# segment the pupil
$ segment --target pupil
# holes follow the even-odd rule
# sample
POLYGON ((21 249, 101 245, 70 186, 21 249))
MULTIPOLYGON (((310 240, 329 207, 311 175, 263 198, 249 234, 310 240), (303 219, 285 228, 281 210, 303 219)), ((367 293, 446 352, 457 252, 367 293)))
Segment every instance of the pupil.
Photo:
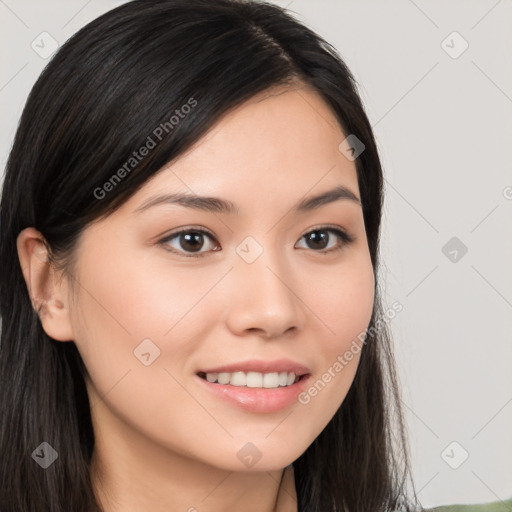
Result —
POLYGON ((187 234, 181 235, 181 239, 180 243, 182 248, 191 250, 196 251, 200 250, 202 243, 202 234, 197 232, 192 232, 187 234))
POLYGON ((314 244, 313 245, 317 244, 317 248, 324 249, 327 245, 328 237, 326 232, 324 231, 317 230, 310 233, 309 238, 309 242, 314 244))

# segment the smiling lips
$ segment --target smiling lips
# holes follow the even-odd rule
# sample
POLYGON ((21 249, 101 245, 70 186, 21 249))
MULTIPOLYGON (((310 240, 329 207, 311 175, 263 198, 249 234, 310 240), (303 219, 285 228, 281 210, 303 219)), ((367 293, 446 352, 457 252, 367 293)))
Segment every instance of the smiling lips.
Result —
POLYGON ((268 389, 280 387, 289 386, 298 381, 301 377, 292 372, 272 372, 268 373, 254 372, 246 372, 238 371, 236 372, 217 372, 199 373, 200 377, 205 378, 208 382, 241 387, 260 388, 266 388, 268 389))
POLYGON ((213 368, 200 370, 197 374, 208 382, 234 386, 246 386, 252 388, 273 388, 289 386, 295 383, 303 376, 310 373, 310 370, 305 366, 288 359, 280 359, 271 361, 259 360, 253 360, 226 365, 213 368))
POLYGON ((253 360, 198 371, 197 374, 206 387, 216 395, 239 407, 252 412, 265 413, 278 411, 294 403, 299 393, 303 388, 310 375, 310 370, 305 366, 288 359, 281 359, 273 361, 253 360))

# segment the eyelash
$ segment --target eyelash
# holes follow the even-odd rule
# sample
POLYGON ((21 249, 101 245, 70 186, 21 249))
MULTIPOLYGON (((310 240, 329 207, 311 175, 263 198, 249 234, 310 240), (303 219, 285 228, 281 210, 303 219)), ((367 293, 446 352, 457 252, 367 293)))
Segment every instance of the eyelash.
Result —
MULTIPOLYGON (((216 241, 215 237, 210 233, 202 229, 190 228, 186 228, 174 233, 173 233, 162 239, 158 243, 164 246, 165 250, 186 257, 198 258, 202 257, 207 253, 212 251, 208 251, 197 253, 188 253, 165 247, 167 243, 185 233, 196 233, 205 235, 213 241, 216 241)), ((320 227, 315 227, 303 235, 299 240, 314 232, 323 231, 335 234, 342 242, 339 246, 326 250, 318 251, 312 250, 312 251, 323 255, 327 255, 341 250, 346 246, 353 242, 354 238, 341 229, 328 226, 322 226, 320 227)))

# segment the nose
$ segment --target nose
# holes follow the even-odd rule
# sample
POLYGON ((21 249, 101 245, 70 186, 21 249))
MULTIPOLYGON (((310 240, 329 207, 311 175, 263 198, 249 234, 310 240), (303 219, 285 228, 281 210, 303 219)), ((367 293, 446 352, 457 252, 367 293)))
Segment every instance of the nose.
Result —
POLYGON ((279 263, 275 257, 269 257, 269 251, 265 251, 257 260, 249 264, 242 260, 236 262, 235 267, 231 273, 228 311, 226 321, 230 330, 235 334, 241 336, 255 333, 267 339, 288 335, 292 330, 303 330, 306 314, 306 307, 301 296, 304 292, 300 286, 300 276, 295 273, 283 262, 279 263))

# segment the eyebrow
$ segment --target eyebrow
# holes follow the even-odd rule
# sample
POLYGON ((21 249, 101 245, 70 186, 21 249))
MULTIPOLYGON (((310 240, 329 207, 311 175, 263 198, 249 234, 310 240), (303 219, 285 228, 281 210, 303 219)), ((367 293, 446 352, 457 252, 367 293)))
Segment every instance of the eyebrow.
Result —
MULTIPOLYGON (((155 206, 165 204, 177 204, 189 208, 217 213, 234 214, 238 215, 239 210, 235 203, 221 198, 181 193, 173 193, 171 194, 163 194, 151 197, 145 201, 142 205, 135 209, 133 213, 143 212, 155 206)), ((300 200, 292 209, 293 212, 298 213, 311 211, 338 200, 347 200, 361 205, 361 201, 351 190, 341 185, 317 195, 300 200)))

